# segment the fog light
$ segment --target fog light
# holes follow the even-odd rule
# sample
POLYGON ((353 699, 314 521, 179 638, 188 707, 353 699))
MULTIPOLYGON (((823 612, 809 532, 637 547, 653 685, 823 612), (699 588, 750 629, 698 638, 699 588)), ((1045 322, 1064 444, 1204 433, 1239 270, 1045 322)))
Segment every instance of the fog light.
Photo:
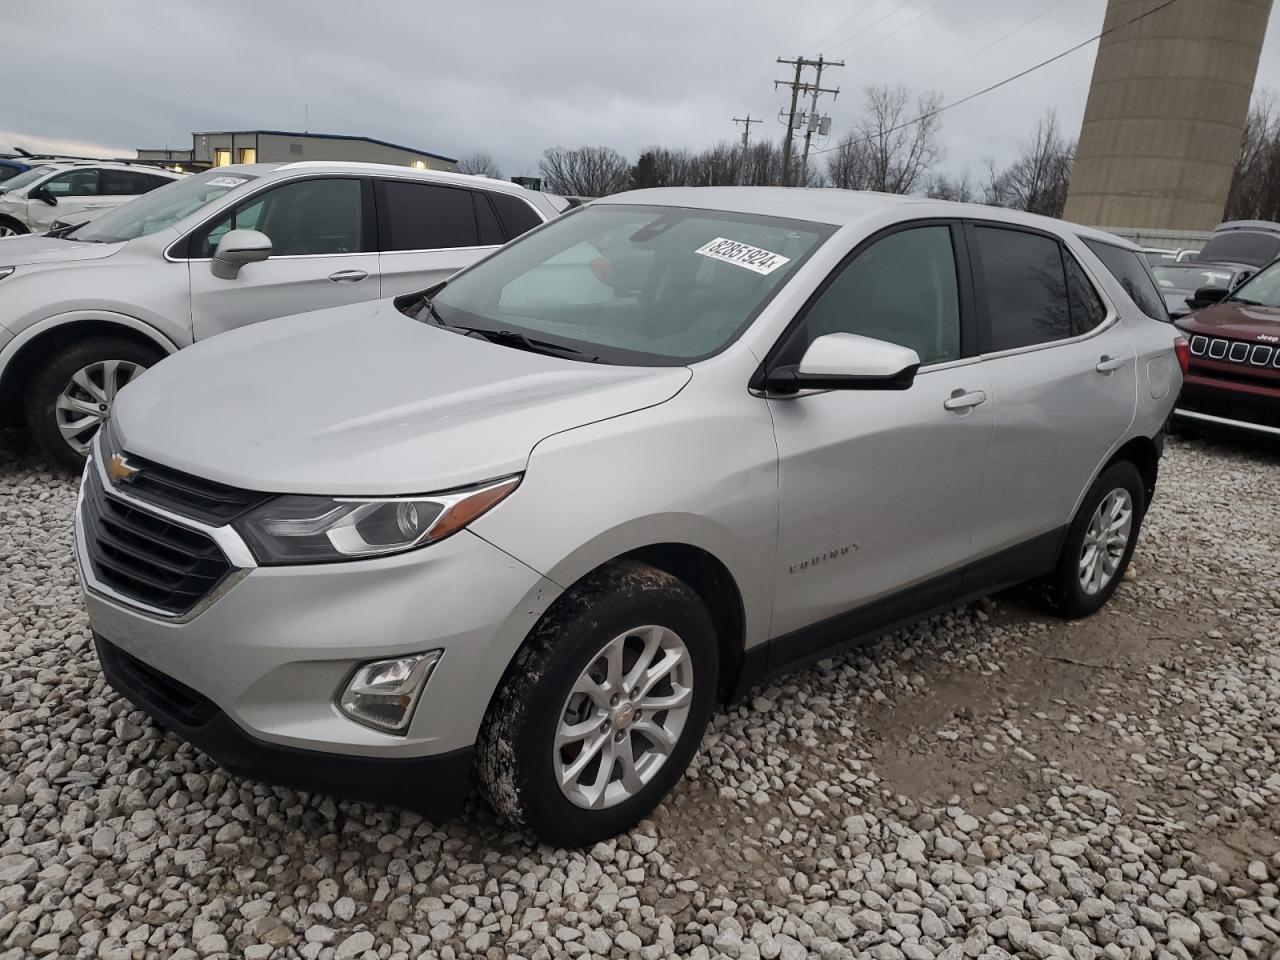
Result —
POLYGON ((410 656, 370 662, 359 667, 348 681, 338 702, 341 711, 356 722, 387 732, 402 733, 407 729, 417 702, 442 652, 437 650, 410 656))

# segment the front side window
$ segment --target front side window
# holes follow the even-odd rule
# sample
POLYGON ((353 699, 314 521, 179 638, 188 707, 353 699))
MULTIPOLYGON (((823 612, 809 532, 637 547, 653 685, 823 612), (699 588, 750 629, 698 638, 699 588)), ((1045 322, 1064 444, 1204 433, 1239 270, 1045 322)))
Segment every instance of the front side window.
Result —
POLYGON ((77 169, 54 176, 41 185, 41 189, 56 197, 79 197, 99 195, 99 171, 95 169, 77 169))
MULTIPOLYGON (((1138 252, 1094 239, 1082 238, 1086 246, 1097 256, 1142 312, 1153 319, 1165 321, 1169 319, 1164 299, 1157 288, 1149 266, 1138 252)), ((1159 266, 1158 270, 1167 269, 1159 266)))
POLYGON ((232 229, 252 229, 263 233, 272 241, 272 256, 333 255, 363 251, 363 215, 361 182, 355 179, 322 178, 289 182, 246 200, 202 231, 193 247, 192 257, 211 257, 222 237, 232 229))
POLYGON ((876 241, 841 269, 805 314, 799 334, 800 342, 788 342, 787 353, 798 360, 810 343, 819 336, 834 333, 851 333, 912 348, 926 365, 960 358, 960 313, 956 269, 950 226, 932 225, 900 230, 876 241))
POLYGON ((1068 339, 1072 334, 1066 279, 1058 241, 1047 236, 1010 229, 979 226, 973 229, 988 308, 988 341, 982 349, 987 354, 1068 339))
POLYGON ((0 192, 17 191, 35 182, 48 175, 49 171, 47 166, 39 166, 17 174, 0 185, 0 192))
POLYGON ((676 365, 711 356, 736 338, 799 267, 835 229, 827 225, 746 214, 655 206, 595 204, 572 213, 513 243, 453 279, 434 298, 429 309, 407 304, 421 320, 487 331, 508 331, 576 350, 604 361, 644 365, 676 365))
POLYGON ((176 224, 217 200, 230 191, 251 181, 253 177, 243 174, 220 174, 210 171, 182 179, 166 181, 163 186, 148 192, 146 196, 122 205, 74 231, 66 238, 91 242, 114 243, 149 235, 176 224))
POLYGON ((1260 271, 1250 279, 1236 288, 1228 299, 1250 305, 1280 308, 1280 260, 1270 266, 1260 271))
POLYGON ((470 190, 412 181, 387 180, 382 182, 383 205, 381 250, 388 251, 442 249, 478 246, 480 242, 474 202, 470 190))

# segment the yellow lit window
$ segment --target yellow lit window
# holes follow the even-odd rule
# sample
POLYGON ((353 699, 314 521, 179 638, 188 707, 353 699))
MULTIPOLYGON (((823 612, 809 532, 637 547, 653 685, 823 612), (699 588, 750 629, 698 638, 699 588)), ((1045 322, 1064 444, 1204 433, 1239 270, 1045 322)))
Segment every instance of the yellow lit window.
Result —
POLYGON ((414 169, 419 169, 424 170, 429 168, 426 162, 422 160, 415 160, 412 165, 414 169))
POLYGON ((239 149, 239 163, 246 164, 257 163, 256 152, 256 148, 250 147, 245 147, 239 149))
POLYGON ((228 148, 216 148, 214 154, 214 166, 219 167, 231 164, 231 150, 228 148))

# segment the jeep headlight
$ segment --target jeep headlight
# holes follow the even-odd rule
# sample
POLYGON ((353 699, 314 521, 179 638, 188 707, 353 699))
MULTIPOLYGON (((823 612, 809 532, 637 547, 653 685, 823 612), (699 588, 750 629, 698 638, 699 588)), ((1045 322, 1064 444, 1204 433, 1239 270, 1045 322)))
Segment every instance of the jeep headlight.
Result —
POLYGON ((431 495, 381 498, 330 497, 283 495, 267 502, 235 523, 263 565, 319 563, 393 554, 436 542, 463 528, 504 499, 518 486, 520 478, 513 476, 462 489, 431 495))

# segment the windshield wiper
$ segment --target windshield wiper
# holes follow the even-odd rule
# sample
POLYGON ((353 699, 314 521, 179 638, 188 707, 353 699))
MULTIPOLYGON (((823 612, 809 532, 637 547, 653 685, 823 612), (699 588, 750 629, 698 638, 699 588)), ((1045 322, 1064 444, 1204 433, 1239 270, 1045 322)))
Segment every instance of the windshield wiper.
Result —
POLYGON ((446 324, 442 324, 464 332, 469 336, 475 335, 494 343, 513 347, 535 353, 573 358, 590 362, 600 362, 600 357, 587 355, 582 351, 569 346, 531 338, 520 332, 509 330, 495 330, 446 324))

